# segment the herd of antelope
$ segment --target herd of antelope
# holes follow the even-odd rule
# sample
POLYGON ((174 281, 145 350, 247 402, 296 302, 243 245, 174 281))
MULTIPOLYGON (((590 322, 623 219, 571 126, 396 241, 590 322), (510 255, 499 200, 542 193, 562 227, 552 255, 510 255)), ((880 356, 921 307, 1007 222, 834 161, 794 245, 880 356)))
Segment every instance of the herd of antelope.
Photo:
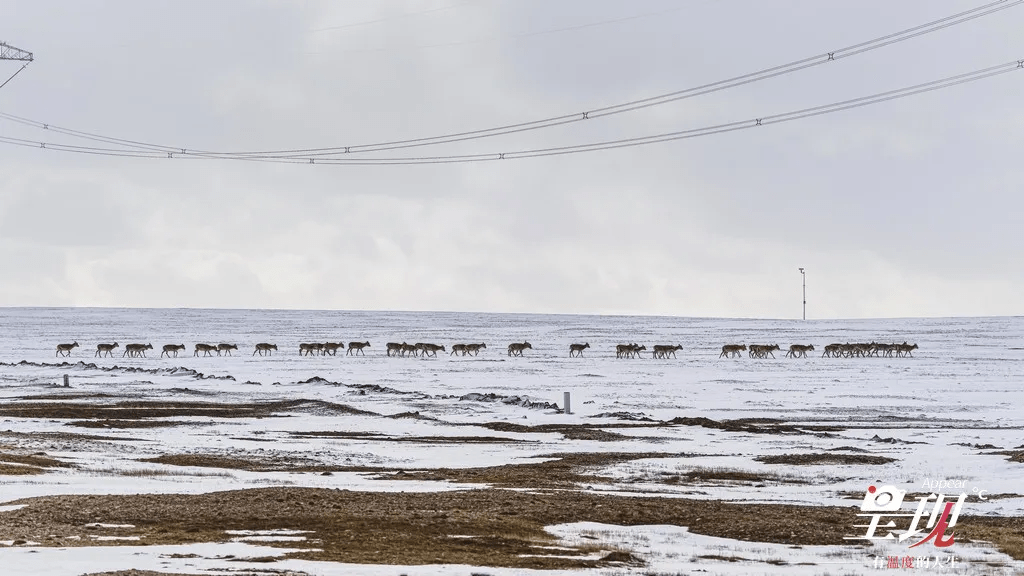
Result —
MULTIPOLYGON (((909 344, 905 341, 901 344, 894 343, 890 344, 872 342, 868 343, 842 344, 837 343, 826 345, 822 357, 842 358, 861 357, 913 357, 912 351, 918 349, 918 344, 909 344)), ((719 357, 740 357, 742 351, 747 351, 750 358, 760 358, 775 357, 772 351, 779 351, 780 347, 776 344, 768 345, 749 345, 740 344, 723 346, 719 357)), ((807 358, 807 353, 816 350, 813 344, 807 345, 795 344, 790 346, 785 356, 792 358, 807 358)))
MULTIPOLYGON (((821 357, 841 358, 864 357, 912 357, 912 351, 918 349, 918 344, 872 343, 828 344, 821 357)), ((339 350, 347 350, 346 355, 365 355, 364 349, 372 346, 369 341, 361 342, 353 341, 346 346, 344 342, 304 343, 299 345, 299 356, 336 356, 339 350)), ((386 344, 386 356, 391 357, 437 357, 437 352, 448 352, 445 346, 431 343, 418 343, 414 344, 390 342, 386 344)), ((740 357, 745 350, 751 358, 775 358, 774 351, 782 351, 777 344, 730 344, 722 346, 719 357, 733 358, 740 357)), ((194 357, 232 355, 232 350, 237 351, 238 345, 228 343, 212 344, 199 343, 194 345, 194 357)), ((485 343, 452 344, 449 356, 476 356, 487 347, 485 343)), ((642 352, 648 350, 645 345, 632 343, 615 345, 616 358, 639 358, 642 352)), ((676 352, 682 350, 682 345, 653 345, 650 358, 657 359, 677 358, 676 352)), ((146 350, 153 350, 152 344, 133 343, 124 345, 122 357, 146 358, 146 350)), ((794 358, 808 358, 807 353, 815 350, 814 345, 792 344, 784 356, 794 358)), ((507 351, 509 357, 523 357, 524 351, 534 349, 529 342, 508 344, 507 351)), ((278 350, 278 345, 269 343, 257 343, 251 356, 269 356, 278 350)), ((119 343, 98 343, 94 357, 111 357, 119 343)), ((178 357, 178 353, 186 350, 185 344, 169 344, 162 347, 161 357, 178 357)), ((71 351, 80 345, 76 341, 69 344, 57 344, 56 356, 70 357, 71 351)), ((569 346, 569 357, 582 357, 584 350, 591 348, 588 342, 582 344, 574 343, 569 346)))

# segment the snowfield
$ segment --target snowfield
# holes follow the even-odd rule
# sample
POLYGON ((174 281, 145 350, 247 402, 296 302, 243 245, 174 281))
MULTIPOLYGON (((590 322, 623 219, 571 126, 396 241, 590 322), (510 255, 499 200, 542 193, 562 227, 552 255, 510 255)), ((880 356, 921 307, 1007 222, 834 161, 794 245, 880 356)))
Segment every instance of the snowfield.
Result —
POLYGON ((128 527, 92 526, 103 546, 16 544, 4 534, 4 516, 20 511, 22 498, 80 494, 198 494, 270 486, 317 487, 373 492, 435 492, 488 489, 487 483, 397 478, 395 470, 465 469, 550 461, 553 454, 643 452, 675 454, 611 463, 597 471, 602 480, 578 486, 580 492, 816 506, 859 506, 868 485, 890 485, 925 495, 944 482, 946 496, 968 493, 963 515, 1024 517, 1024 317, 808 321, 502 314, 223 310, 6 309, 0 312, 0 452, 56 459, 66 464, 35 474, 0 473, 0 560, 11 574, 85 574, 133 568, 192 574, 244 573, 361 574, 677 574, 876 574, 873 555, 956 555, 956 564, 929 569, 948 574, 1011 574, 1024 572, 1024 562, 978 542, 909 553, 905 544, 793 546, 696 535, 683 526, 617 526, 580 522, 547 527, 560 546, 601 543, 628 552, 645 564, 551 571, 444 564, 409 566, 320 562, 283 557, 290 551, 315 548, 314 535, 294 532, 226 532, 223 543, 137 547, 128 527), (244 406, 281 403, 281 410, 233 416, 171 413, 153 418, 158 426, 126 426, 139 420, 127 405, 123 420, 113 412, 46 413, 45 406, 108 406, 129 399, 150 402, 197 402, 244 406), (870 342, 918 344, 911 358, 822 358, 826 343, 870 342), (197 455, 289 464, 275 470, 144 462, 169 455, 197 455), (678 419, 770 421, 789 428, 777 434, 683 422, 673 426, 620 427, 678 419), (300 342, 371 342, 364 355, 299 356, 300 342), (885 463, 773 463, 772 456, 836 454, 890 457, 885 463), (722 344, 779 344, 775 359, 719 358, 722 344), (386 342, 435 343, 447 347, 434 358, 387 357, 386 342), (767 481, 663 481, 669 477, 691 478, 703 471, 764 477, 767 481), (516 426, 606 425, 607 438, 516 426), (232 356, 194 357, 195 343, 236 343, 232 356), (639 359, 616 359, 615 345, 635 342, 648 347, 639 359), (487 343, 478 356, 450 356, 452 343, 487 343), (677 358, 651 359, 654 344, 681 344, 677 358), (153 344, 145 359, 122 356, 127 343, 153 344), (807 359, 784 358, 789 344, 814 344, 807 359), (95 357, 96 344, 119 342, 113 357, 95 357), (508 357, 508 343, 531 342, 523 357, 508 357), (259 341, 279 345, 273 356, 252 355, 259 341), (160 358, 163 344, 185 344, 178 357, 160 358), (54 357, 57 344, 78 342, 70 357, 54 357), (569 358, 570 343, 590 343, 582 358, 569 358), (274 564, 237 562, 237 558, 282 557, 274 564), (571 414, 562 413, 564 392, 571 394, 571 414), (328 466, 357 469, 323 473, 328 466))

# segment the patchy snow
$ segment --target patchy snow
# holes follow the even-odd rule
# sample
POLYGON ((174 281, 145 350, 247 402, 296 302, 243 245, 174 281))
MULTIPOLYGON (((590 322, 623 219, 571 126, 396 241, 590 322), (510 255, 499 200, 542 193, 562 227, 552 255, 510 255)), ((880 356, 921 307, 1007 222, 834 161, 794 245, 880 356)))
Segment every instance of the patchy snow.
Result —
MULTIPOLYGON (((988 499, 966 503, 963 514, 1024 515, 1023 465, 995 452, 1024 448, 1024 318, 977 318, 814 321, 480 314, 206 310, 4 309, 0 311, 0 401, 7 405, 63 401, 109 405, 130 396, 145 400, 241 403, 305 400, 310 403, 290 413, 258 418, 170 417, 154 419, 171 425, 151 428, 83 427, 80 419, 0 417, 0 444, 74 463, 77 468, 54 468, 42 475, 0 476, 0 502, 57 494, 196 493, 265 486, 303 486, 376 491, 432 491, 487 487, 483 485, 401 480, 368 472, 267 472, 163 465, 139 460, 168 454, 199 454, 254 459, 302 458, 318 466, 414 470, 486 466, 533 461, 557 452, 667 451, 679 457, 630 461, 598 471, 616 482, 586 487, 594 492, 729 500, 854 506, 869 484, 892 484, 912 492, 927 492, 934 482, 956 482, 967 493, 988 499), (752 434, 693 425, 655 428, 606 428, 625 437, 613 441, 572 440, 556 432, 495 431, 479 424, 498 422, 526 425, 636 422, 678 418, 776 418, 806 433, 752 434), (478 357, 388 358, 383 351, 385 342, 488 342, 478 357), (821 358, 825 343, 870 341, 918 343, 913 358, 821 358), (770 454, 855 453, 860 450, 897 459, 882 465, 770 465, 754 458, 770 454), (614 345, 626 342, 682 344, 677 360, 615 359, 614 345), (299 342, 370 340, 365 356, 298 356, 299 342), (663 478, 705 469, 764 474, 766 482, 666 483, 663 478), (723 343, 778 343, 783 349, 776 359, 718 358, 723 343), (193 357, 195 342, 239 344, 236 356, 193 357), (154 344, 149 358, 122 358, 123 345, 134 341, 154 344), (790 343, 814 343, 817 350, 807 360, 782 357, 790 343), (162 343, 183 343, 189 348, 177 358, 158 358, 162 343), (120 342, 114 358, 94 358, 96 342, 120 342), (520 358, 507 357, 506 344, 528 340, 534 346, 520 358), (280 351, 271 357, 252 356, 254 343, 277 342, 280 351), (54 358, 56 343, 79 341, 70 358, 54 358), (571 342, 590 342, 584 358, 568 358, 571 342), (572 394, 572 415, 560 412, 564 391, 572 394), (331 412, 333 405, 349 406, 369 414, 331 412), (814 427, 843 427, 825 434, 814 427)), ((17 545, 0 551, 0 562, 29 562, 20 573, 55 574, 50 564, 190 571, 224 569, 225 563, 159 559, 159 547, 114 547, 35 551, 17 545)), ((635 533, 693 545, 693 557, 720 546, 739 557, 758 547, 757 573, 791 573, 801 561, 815 562, 819 574, 832 553, 848 561, 860 547, 782 547, 707 540, 678 528, 608 529, 626 541, 635 533), (788 564, 770 564, 775 555, 788 564)), ((246 557, 282 553, 282 549, 227 542, 246 557)), ((701 565, 712 573, 744 574, 743 566, 705 559, 701 565)), ((408 574, 466 574, 466 567, 401 568, 408 574)), ((278 563, 318 574, 353 573, 289 560, 278 563)), ((394 575, 397 567, 359 567, 359 573, 394 575)), ((691 570, 692 564, 677 564, 667 551, 663 570, 691 570)), ((987 549, 957 546, 957 554, 985 556, 987 549)), ((836 573, 857 573, 869 564, 858 564, 836 573)), ((514 572, 487 568, 480 571, 496 575, 514 572)))

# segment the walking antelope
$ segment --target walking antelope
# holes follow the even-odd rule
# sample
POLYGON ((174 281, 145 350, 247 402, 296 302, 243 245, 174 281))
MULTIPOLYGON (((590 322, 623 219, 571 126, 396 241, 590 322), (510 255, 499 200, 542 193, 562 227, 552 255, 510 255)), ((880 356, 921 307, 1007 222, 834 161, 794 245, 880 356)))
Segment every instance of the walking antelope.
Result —
POLYGON ((391 356, 397 356, 402 355, 403 343, 390 342, 386 344, 386 355, 390 357, 391 356))
POLYGON ((299 348, 300 350, 300 355, 318 355, 322 353, 324 347, 324 343, 302 343, 299 348))
POLYGON ((462 356, 467 355, 467 344, 454 344, 450 353, 450 356, 458 353, 462 356))
POLYGON ((419 349, 414 345, 408 344, 404 342, 401 345, 401 355, 404 356, 407 354, 410 354, 417 357, 419 349))
POLYGON ((584 349, 590 348, 589 343, 580 344, 576 343, 570 345, 569 350, 569 357, 581 357, 584 349))
POLYGON ((842 354, 842 349, 843 345, 838 343, 832 343, 834 344, 829 344, 824 347, 824 351, 821 357, 840 357, 842 354))
POLYGON ((639 357, 639 353, 644 350, 646 350, 646 346, 642 346, 635 343, 630 344, 621 344, 616 346, 616 358, 634 358, 639 357))
POLYGON ((96 352, 94 356, 104 357, 104 355, 108 356, 112 356, 112 350, 120 345, 116 342, 112 344, 98 344, 96 352))
POLYGON ((70 356, 71 350, 80 345, 76 341, 70 344, 58 344, 56 348, 56 352, 55 356, 70 356))
POLYGON ((253 354, 254 356, 258 353, 262 356, 266 354, 272 355, 272 351, 277 351, 278 349, 277 345, 268 343, 257 343, 255 347, 253 354))
POLYGON ((477 357, 481 349, 486 349, 486 343, 474 343, 472 344, 466 344, 466 353, 468 354, 470 353, 477 357))
POLYGON ((341 349, 345 349, 345 344, 340 342, 336 343, 327 342, 323 344, 323 351, 324 355, 328 355, 336 356, 337 350, 341 349))
POLYGON ((368 342, 350 342, 347 354, 362 354, 365 355, 363 351, 364 347, 370 347, 370 343, 368 342), (357 352, 353 353, 353 349, 357 352))
POLYGON ((747 346, 744 344, 739 344, 737 345, 724 345, 721 352, 720 357, 740 357, 740 353, 747 350, 747 346))
POLYGON ((814 345, 803 345, 795 344, 790 346, 786 356, 794 358, 800 357, 807 358, 807 352, 814 351, 814 345))
POLYGON ((445 346, 428 343, 424 343, 422 344, 417 344, 422 352, 424 357, 428 356, 435 357, 438 351, 446 352, 445 346))
POLYGON ((906 341, 902 344, 896 344, 896 356, 901 357, 905 356, 912 357, 912 350, 918 349, 918 344, 909 345, 906 341))
POLYGON ((151 344, 139 344, 129 344, 125 345, 123 356, 136 357, 146 357, 145 350, 153 348, 151 344))
POLYGON ((523 351, 526 349, 532 349, 532 345, 528 342, 521 343, 513 343, 508 345, 508 356, 523 356, 523 351))
POLYGON ((237 345, 231 344, 222 343, 217 345, 217 351, 219 356, 224 353, 231 357, 231 350, 237 350, 238 349, 237 345))
POLYGON ((772 351, 781 349, 777 344, 769 345, 761 345, 751 344, 748 348, 748 355, 753 358, 767 358, 768 354, 773 358, 775 358, 772 351))
POLYGON ((200 343, 195 345, 194 350, 194 356, 199 356, 202 351, 204 356, 212 356, 212 352, 217 351, 217 347, 218 346, 200 343))
POLYGON ((170 358, 172 353, 174 357, 177 357, 179 351, 183 351, 187 348, 183 344, 177 345, 169 344, 162 347, 161 358, 165 355, 170 358))
POLYGON ((670 353, 674 359, 676 356, 675 352, 682 349, 682 345, 655 345, 653 348, 653 358, 667 359, 670 353))

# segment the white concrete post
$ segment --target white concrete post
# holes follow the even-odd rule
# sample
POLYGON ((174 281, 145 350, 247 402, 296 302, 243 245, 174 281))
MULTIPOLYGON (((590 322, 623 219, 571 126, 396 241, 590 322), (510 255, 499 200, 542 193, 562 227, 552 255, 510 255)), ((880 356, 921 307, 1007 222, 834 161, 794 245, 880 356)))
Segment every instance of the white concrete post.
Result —
POLYGON ((570 403, 570 392, 564 392, 564 414, 571 414, 570 403))

